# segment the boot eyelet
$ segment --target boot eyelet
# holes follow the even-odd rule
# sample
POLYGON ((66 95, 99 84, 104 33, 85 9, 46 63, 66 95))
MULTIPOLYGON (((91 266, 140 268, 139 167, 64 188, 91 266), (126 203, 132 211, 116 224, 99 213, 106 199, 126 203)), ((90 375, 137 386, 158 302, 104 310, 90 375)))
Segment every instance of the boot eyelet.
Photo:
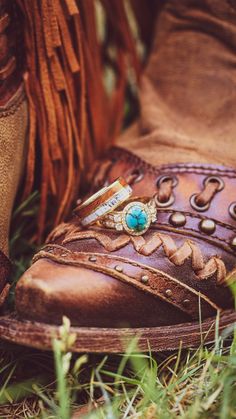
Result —
POLYGON ((236 202, 233 202, 229 207, 229 213, 231 217, 235 220, 236 220, 236 202))
POLYGON ((176 176, 162 175, 164 176, 160 176, 157 180, 156 183, 157 187, 161 187, 159 186, 164 182, 166 182, 170 180, 172 181, 173 188, 177 186, 178 182, 178 180, 176 176))
POLYGON ((134 180, 132 180, 132 184, 138 183, 139 182, 144 178, 144 174, 142 170, 138 169, 134 169, 132 170, 125 175, 125 177, 132 176, 134 176, 134 180))
POLYGON ((157 207, 161 208, 165 208, 171 206, 173 204, 175 200, 174 195, 171 195, 169 199, 167 200, 169 201, 161 202, 159 201, 157 197, 155 197, 155 202, 157 207))
POLYGON ((215 176, 210 176, 204 179, 204 184, 206 185, 211 182, 217 182, 219 185, 217 191, 218 192, 222 190, 223 190, 225 185, 223 180, 219 177, 215 176))
POLYGON ((190 204, 192 208, 199 212, 203 212, 208 210, 210 206, 210 203, 207 203, 207 204, 203 206, 199 206, 196 202, 196 198, 198 194, 193 194, 190 199, 190 204))
MULTIPOLYGON (((159 188, 163 182, 166 182, 170 180, 172 181, 172 186, 173 188, 177 186, 178 182, 178 180, 176 176, 173 176, 165 175, 159 177, 156 182, 157 188, 159 188)), ((157 207, 161 208, 165 208, 170 206, 174 203, 175 199, 174 195, 172 193, 171 195, 167 201, 161 202, 158 199, 156 195, 155 200, 157 207)))

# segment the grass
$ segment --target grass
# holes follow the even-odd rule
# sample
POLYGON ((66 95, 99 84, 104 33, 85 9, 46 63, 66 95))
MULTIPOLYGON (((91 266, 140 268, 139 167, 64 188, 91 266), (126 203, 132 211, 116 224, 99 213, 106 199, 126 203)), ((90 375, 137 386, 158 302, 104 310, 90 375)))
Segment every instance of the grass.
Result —
MULTIPOLYGON (((200 347, 196 350, 179 350, 173 353, 152 354, 151 350, 146 354, 139 353, 136 340, 132 341, 124 354, 102 356, 87 354, 80 356, 71 354, 70 349, 74 336, 70 332, 70 324, 68 319, 64 317, 59 338, 53 341, 53 353, 18 347, 0 341, 0 418, 38 418, 73 419, 82 417, 92 419, 140 418, 153 419, 170 419, 178 417, 186 419, 214 418, 225 419, 236 418, 236 337, 230 340, 229 335, 233 331, 226 331, 223 337, 216 336, 215 344, 209 348, 200 347)), ((14 262, 13 285, 16 281, 27 266, 36 247, 29 239, 32 235, 33 225, 38 206, 38 194, 35 193, 13 213, 11 240, 12 258, 14 262)), ((13 307, 14 293, 14 286, 9 301, 9 307, 13 307)))

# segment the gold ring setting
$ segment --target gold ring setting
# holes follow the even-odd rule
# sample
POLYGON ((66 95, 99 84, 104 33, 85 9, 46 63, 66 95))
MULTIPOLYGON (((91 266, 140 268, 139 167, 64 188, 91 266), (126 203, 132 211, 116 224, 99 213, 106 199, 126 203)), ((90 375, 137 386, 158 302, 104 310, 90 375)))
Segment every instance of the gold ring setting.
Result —
POLYGON ((144 234, 149 228, 151 224, 155 222, 157 218, 156 214, 157 212, 155 203, 152 198, 149 202, 145 203, 138 200, 128 203, 122 210, 118 211, 113 211, 101 219, 100 222, 101 225, 108 228, 112 228, 118 231, 125 231, 131 235, 135 235, 136 236, 144 234))

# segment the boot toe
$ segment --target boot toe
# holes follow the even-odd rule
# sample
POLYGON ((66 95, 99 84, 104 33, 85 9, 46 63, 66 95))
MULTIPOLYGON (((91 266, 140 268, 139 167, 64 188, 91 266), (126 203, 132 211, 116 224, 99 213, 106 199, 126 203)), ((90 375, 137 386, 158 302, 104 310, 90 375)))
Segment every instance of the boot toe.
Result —
POLYGON ((164 301, 153 299, 153 297, 108 275, 81 267, 66 266, 44 258, 37 261, 26 271, 18 283, 16 289, 16 309, 21 318, 53 324, 60 324, 63 315, 70 318, 72 325, 77 326, 100 327, 137 327, 163 325, 183 322, 189 320, 188 316, 180 312, 174 307, 170 306, 164 301))

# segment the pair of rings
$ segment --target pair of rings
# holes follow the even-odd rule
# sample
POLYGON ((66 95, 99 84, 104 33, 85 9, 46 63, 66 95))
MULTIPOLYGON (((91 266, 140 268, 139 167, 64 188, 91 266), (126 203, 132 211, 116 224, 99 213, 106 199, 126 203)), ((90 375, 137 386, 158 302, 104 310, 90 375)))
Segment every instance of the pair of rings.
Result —
POLYGON ((152 223, 156 221, 156 207, 154 199, 146 198, 131 198, 132 194, 132 189, 123 178, 119 178, 110 185, 103 188, 83 202, 74 210, 74 214, 79 218, 80 222, 83 226, 88 226, 96 223, 107 228, 111 228, 120 231, 125 231, 132 235, 140 235, 146 232, 152 223))

